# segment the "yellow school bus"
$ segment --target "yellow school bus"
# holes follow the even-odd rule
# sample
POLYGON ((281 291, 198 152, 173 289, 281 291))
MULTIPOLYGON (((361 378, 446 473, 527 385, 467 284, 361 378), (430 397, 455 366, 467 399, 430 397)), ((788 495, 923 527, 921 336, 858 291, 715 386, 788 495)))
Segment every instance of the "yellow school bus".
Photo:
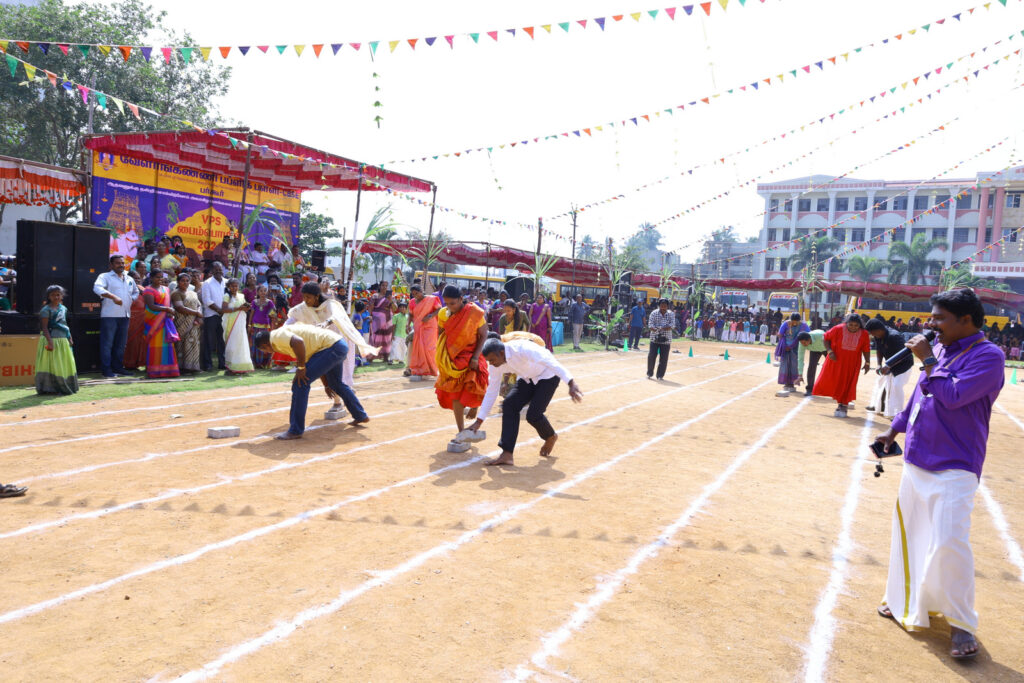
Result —
MULTIPOLYGON (((929 301, 908 302, 876 300, 863 297, 851 297, 848 306, 848 312, 853 312, 870 317, 879 315, 887 321, 894 316, 897 322, 908 322, 911 317, 916 317, 926 322, 930 317, 932 307, 929 301)), ((986 314, 985 324, 989 326, 997 322, 1001 329, 1009 324, 1018 315, 984 302, 983 306, 986 314)))

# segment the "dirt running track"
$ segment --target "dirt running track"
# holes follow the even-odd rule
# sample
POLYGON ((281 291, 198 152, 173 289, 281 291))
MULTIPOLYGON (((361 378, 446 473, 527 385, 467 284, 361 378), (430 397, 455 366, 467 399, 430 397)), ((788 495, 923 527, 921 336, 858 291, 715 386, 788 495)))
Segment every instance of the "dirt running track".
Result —
MULTIPOLYGON (((486 469, 480 460, 494 451, 500 422, 488 421, 488 440, 464 455, 444 451, 455 428, 433 400, 432 389, 389 373, 356 384, 373 421, 366 429, 315 420, 303 441, 281 443, 268 437, 287 426, 288 391, 285 384, 24 410, 0 415, 0 482, 24 482, 32 488, 25 499, 0 501, 0 678, 6 681, 267 680, 767 680, 1024 680, 1024 504, 1019 446, 1024 440, 1024 388, 1007 384, 993 417, 988 459, 972 522, 983 651, 976 662, 961 666, 948 658, 948 626, 940 617, 929 632, 910 636, 875 614, 888 562, 890 515, 902 465, 895 461, 878 480, 863 445, 888 422, 864 413, 874 375, 862 379, 858 404, 846 421, 833 418, 830 400, 774 397, 776 368, 765 363, 766 347, 730 346, 730 361, 719 358, 720 344, 677 345, 664 383, 645 380, 645 353, 565 356, 587 397, 575 406, 562 388, 548 413, 561 435, 553 460, 541 461, 534 432, 524 421, 516 468, 486 469), (206 440, 207 426, 240 425, 241 439, 206 440)), ((319 418, 327 399, 316 392, 309 418, 319 418)))

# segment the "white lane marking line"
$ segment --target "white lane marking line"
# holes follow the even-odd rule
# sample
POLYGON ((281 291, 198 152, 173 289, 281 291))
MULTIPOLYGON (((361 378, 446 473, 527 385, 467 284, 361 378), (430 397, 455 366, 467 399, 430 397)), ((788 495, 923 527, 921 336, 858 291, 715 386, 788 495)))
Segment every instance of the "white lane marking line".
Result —
MULTIPOLYGON (((670 544, 677 533, 690 524, 693 518, 751 456, 761 449, 809 403, 810 399, 804 398, 753 444, 737 456, 717 478, 705 486, 700 493, 671 525, 665 527, 655 540, 639 549, 624 566, 611 575, 597 577, 595 587, 589 599, 580 605, 560 627, 542 637, 541 646, 530 658, 530 662, 536 667, 554 675, 563 675, 548 669, 548 659, 558 654, 560 648, 594 616, 601 606, 613 597, 625 582, 629 576, 634 575, 645 562, 657 556, 662 549, 670 544)), ((515 669, 514 681, 526 680, 537 673, 521 665, 515 669)), ((684 423, 673 428, 666 436, 684 429, 689 423, 684 423)), ((768 381, 750 391, 759 389, 772 380, 768 381)))
MULTIPOLYGON (((393 568, 383 571, 354 588, 342 591, 337 598, 329 603, 306 609, 288 621, 284 622, 255 638, 235 646, 213 661, 174 680, 177 681, 200 681, 218 674, 223 667, 259 650, 266 646, 286 638, 300 627, 313 620, 336 612, 354 599, 374 588, 385 585, 398 576, 418 567, 430 559, 455 550, 482 535, 488 530, 507 522, 541 502, 572 488, 595 475, 611 468, 624 460, 661 441, 680 430, 674 428, 633 448, 588 469, 553 487, 540 496, 511 507, 485 521, 477 527, 466 531, 453 541, 445 542, 418 554, 393 568)), ((729 399, 682 424, 689 426, 775 381, 771 378, 756 387, 729 399)), ((679 392, 740 372, 748 367, 702 382, 674 389, 652 398, 663 399, 679 392)), ((586 424, 637 406, 633 403, 601 416, 597 416, 575 425, 586 424)))
MULTIPOLYGON (((73 419, 92 418, 104 416, 153 410, 166 410, 183 406, 189 407, 201 404, 228 401, 244 400, 291 393, 289 389, 281 391, 258 391, 251 393, 172 404, 111 410, 98 412, 37 419, 24 421, 12 421, 0 423, 0 427, 15 427, 57 421, 65 421, 73 419)), ((380 378, 353 383, 356 390, 363 386, 387 381, 400 380, 407 380, 403 375, 380 378)), ((607 356, 611 352, 601 352, 588 357, 607 356)), ((268 382, 263 385, 267 388, 273 388, 278 383, 268 382)), ((615 361, 603 361, 592 365, 597 365, 615 361)), ((147 394, 143 396, 157 396, 160 394, 147 394)), ((284 373, 281 380, 286 379, 284 373)))
MULTIPOLYGON (((93 593, 100 592, 125 581, 159 571, 169 567, 183 565, 198 559, 210 552, 249 541, 318 516, 325 515, 351 504, 380 496, 391 490, 412 485, 473 464, 500 453, 496 450, 489 453, 480 455, 465 461, 461 461, 437 470, 403 480, 387 486, 349 497, 331 505, 303 512, 279 522, 252 530, 243 534, 204 546, 187 554, 169 558, 103 582, 84 587, 57 597, 5 613, 0 615, 0 624, 14 621, 93 593)), ((742 371, 742 369, 727 374, 646 398, 611 411, 561 428, 562 433, 663 397, 671 393, 703 385, 742 371)), ((446 426, 429 431, 363 446, 357 451, 388 445, 412 438, 450 429, 446 426)), ((593 394, 646 380, 633 381, 593 390, 588 393, 593 394)), ((714 364, 710 363, 696 368, 687 368, 668 374, 673 375, 714 364)), ((523 446, 540 440, 534 438, 523 442, 523 446)), ((331 454, 317 458, 325 460, 331 458, 331 454)), ((555 401, 569 400, 568 396, 555 401)))
MULTIPOLYGON (((372 448, 372 443, 346 451, 326 454, 301 461, 291 462, 283 462, 269 468, 233 476, 219 475, 218 481, 183 489, 172 489, 153 496, 87 512, 74 514, 43 522, 38 522, 12 531, 0 532, 0 539, 10 538, 63 526, 71 522, 98 518, 138 506, 159 502, 186 495, 194 494, 238 482, 245 481, 276 472, 303 467, 372 448)), ((447 426, 401 438, 412 438, 442 431, 451 428, 447 426)), ((589 392, 595 393, 620 387, 626 384, 637 383, 642 380, 635 380, 626 383, 622 383, 589 392)), ((405 408, 385 414, 387 415, 409 411, 405 408)), ((681 370, 681 372, 704 366, 697 366, 681 370)), ((421 407, 426 409, 433 404, 429 404, 421 407)))
POLYGON ((1019 580, 1024 582, 1024 554, 1021 547, 1011 535, 1008 524, 1001 507, 995 499, 987 486, 982 482, 979 487, 988 512, 1007 549, 1008 559, 1016 568, 1019 572, 1019 580))
MULTIPOLYGON (((60 472, 37 475, 9 483, 27 483, 35 481, 70 476, 92 472, 112 467, 140 463, 171 456, 183 455, 220 448, 229 447, 245 443, 257 443, 273 439, 273 436, 261 436, 231 441, 222 441, 190 449, 165 453, 149 454, 140 458, 129 459, 98 464, 60 472)), ((616 368, 596 373, 590 373, 578 375, 578 379, 601 376, 617 372, 616 368)), ((312 425, 306 428, 307 432, 345 423, 340 422, 317 425, 312 425)), ((386 392, 364 396, 361 401, 402 392, 408 390, 400 390, 396 392, 386 392)), ((400 410, 379 415, 372 415, 373 419, 389 416, 400 410)), ((436 402, 425 406, 407 409, 414 410, 436 406, 436 402)), ((309 405, 327 405, 328 401, 309 405)))
MULTIPOLYGON (((853 458, 850 468, 850 479, 840 516, 841 528, 832 551, 832 567, 828 582, 814 611, 815 619, 809 634, 809 641, 805 655, 805 670, 804 680, 809 683, 825 680, 826 669, 837 625, 833 612, 837 604, 839 596, 844 587, 851 554, 853 550, 852 529, 862 483, 864 458, 853 458)), ((868 449, 872 441, 873 414, 866 415, 858 451, 863 452, 868 449)))

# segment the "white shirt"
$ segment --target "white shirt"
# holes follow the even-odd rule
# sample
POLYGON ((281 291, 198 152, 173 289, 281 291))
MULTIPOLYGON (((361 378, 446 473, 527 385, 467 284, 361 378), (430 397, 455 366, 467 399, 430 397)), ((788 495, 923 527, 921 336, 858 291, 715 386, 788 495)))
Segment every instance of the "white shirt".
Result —
POLYGON ((101 297, 101 317, 130 317, 132 303, 140 294, 138 286, 134 280, 126 272, 119 277, 113 270, 99 274, 92 289, 96 295, 101 297), (116 304, 111 299, 103 297, 104 294, 111 294, 121 299, 121 305, 116 304))
POLYGON ((222 307, 226 284, 225 280, 218 281, 216 278, 212 277, 203 281, 200 295, 203 306, 203 318, 217 315, 221 315, 210 307, 211 303, 222 307))
POLYGON ((254 250, 250 256, 250 262, 255 265, 257 272, 263 274, 268 270, 269 259, 266 253, 254 250))
POLYGON ((351 350, 353 344, 364 357, 371 355, 377 356, 379 349, 367 343, 354 326, 339 301, 327 299, 319 307, 311 308, 303 302, 289 309, 288 316, 285 325, 300 323, 315 325, 331 320, 333 321, 329 328, 343 337, 351 350))
POLYGON ((556 376, 567 384, 572 381, 572 376, 564 366, 547 349, 527 340, 515 340, 504 343, 506 363, 499 367, 490 366, 488 388, 477 416, 481 420, 485 420, 498 396, 503 375, 509 373, 514 373, 517 379, 536 384, 536 383, 556 376))

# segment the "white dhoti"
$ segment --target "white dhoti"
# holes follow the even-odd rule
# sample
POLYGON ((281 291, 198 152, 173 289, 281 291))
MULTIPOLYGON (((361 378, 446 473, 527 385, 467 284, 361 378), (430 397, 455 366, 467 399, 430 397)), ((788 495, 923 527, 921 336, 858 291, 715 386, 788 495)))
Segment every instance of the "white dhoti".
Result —
POLYGON ((391 349, 390 360, 400 363, 404 363, 407 359, 407 345, 405 339, 396 336, 393 340, 391 349))
POLYGON ((762 344, 766 343, 766 339, 767 335, 766 333, 761 333, 760 332, 758 344, 762 344))
POLYGON ((878 376, 869 405, 874 406, 878 413, 890 418, 894 417, 903 410, 905 403, 905 389, 911 373, 907 371, 895 377, 891 374, 878 376))
POLYGON ((907 631, 930 628, 930 616, 942 614, 949 624, 974 634, 978 625, 978 616, 974 608, 974 562, 969 540, 970 520, 978 478, 974 473, 964 470, 929 471, 904 462, 897 503, 893 516, 891 552, 888 576, 883 604, 887 605, 895 618, 907 631))

